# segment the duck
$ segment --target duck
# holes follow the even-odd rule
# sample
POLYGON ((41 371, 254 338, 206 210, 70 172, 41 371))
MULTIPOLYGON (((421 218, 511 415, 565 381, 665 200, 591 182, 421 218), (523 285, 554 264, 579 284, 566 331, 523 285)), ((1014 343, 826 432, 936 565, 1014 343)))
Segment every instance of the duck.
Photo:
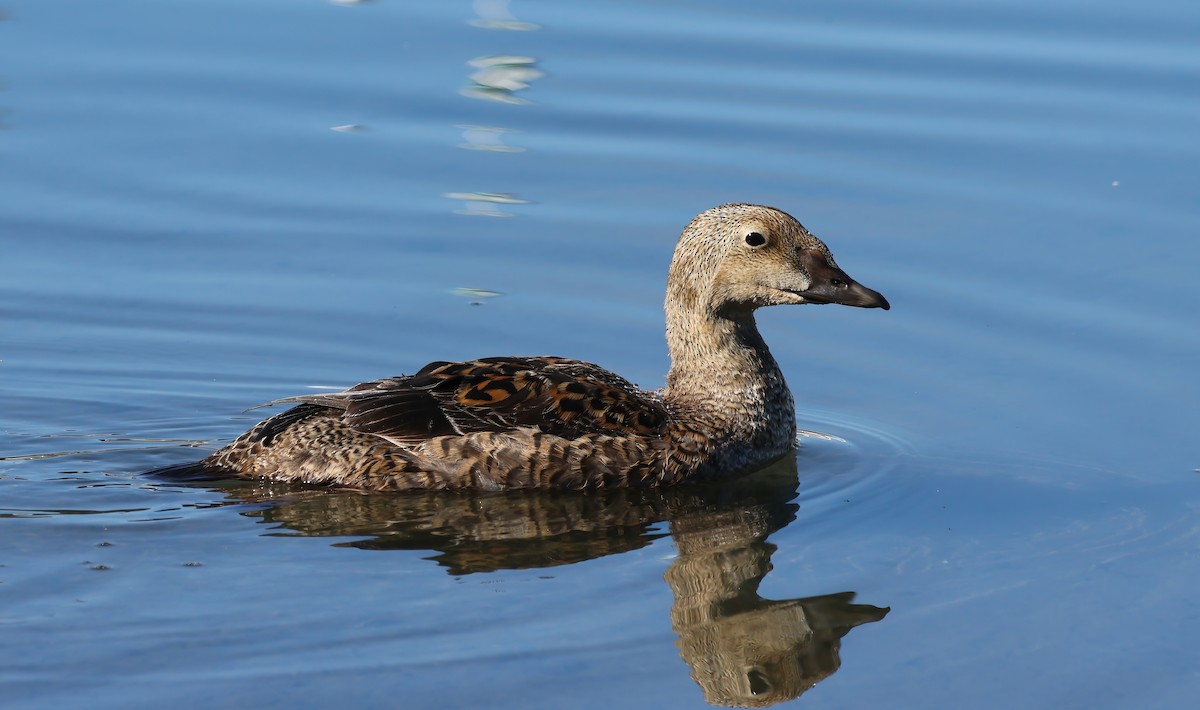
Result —
POLYGON ((756 309, 775 305, 832 304, 889 310, 886 297, 858 283, 839 267, 826 244, 785 211, 762 205, 730 202, 699 213, 681 232, 669 267, 665 300, 666 336, 671 362, 665 388, 647 391, 596 364, 555 356, 506 356, 456 362, 432 362, 412 374, 364 382, 343 391, 291 396, 258 406, 294 405, 263 421, 193 466, 211 474, 378 491, 428 490, 505 491, 529 489, 582 491, 628 487, 653 487, 729 478, 756 470, 794 451, 797 429, 793 397, 755 322, 756 309))

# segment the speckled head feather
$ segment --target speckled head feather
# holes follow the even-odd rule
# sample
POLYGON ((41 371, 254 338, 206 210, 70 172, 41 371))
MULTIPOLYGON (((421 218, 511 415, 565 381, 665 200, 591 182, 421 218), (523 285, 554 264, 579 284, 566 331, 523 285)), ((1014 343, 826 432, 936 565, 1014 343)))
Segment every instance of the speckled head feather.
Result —
POLYGON ((855 282, 839 269, 828 247, 792 216, 776 208, 740 203, 731 203, 708 210, 695 217, 684 230, 677 244, 668 278, 667 308, 704 308, 714 313, 725 309, 744 310, 772 305, 843 302, 809 291, 831 279, 844 286, 850 305, 889 308, 887 301, 878 293, 862 287, 850 294, 855 282))
POLYGON ((415 374, 363 383, 345 391, 285 398, 298 406, 266 420, 198 464, 203 469, 242 476, 373 489, 592 489, 626 486, 652 486, 731 476, 759 467, 792 451, 796 429, 792 396, 754 321, 754 309, 770 305, 828 303, 888 309, 890 304, 881 295, 858 284, 837 266, 827 246, 788 214, 771 207, 729 203, 701 213, 682 232, 669 271, 665 308, 672 365, 665 390, 649 392, 594 364, 557 357, 502 357, 455 363, 433 362, 415 374))
POLYGON ((667 338, 672 356, 671 387, 692 389, 697 398, 708 386, 713 372, 727 373, 736 380, 774 366, 754 324, 753 311, 763 306, 814 303, 840 303, 854 306, 891 308, 881 294, 859 285, 837 266, 827 246, 788 213, 769 207, 738 203, 719 206, 699 214, 684 230, 677 244, 669 273, 665 309, 667 316, 667 338))

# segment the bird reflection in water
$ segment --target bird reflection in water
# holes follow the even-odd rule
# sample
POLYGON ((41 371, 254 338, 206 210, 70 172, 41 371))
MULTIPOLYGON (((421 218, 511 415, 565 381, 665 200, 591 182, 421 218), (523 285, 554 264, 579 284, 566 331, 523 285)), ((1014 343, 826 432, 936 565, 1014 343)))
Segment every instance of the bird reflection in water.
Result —
MULTIPOLYGON (((737 707, 764 707, 795 698, 839 669, 840 639, 857 625, 881 620, 891 609, 852 603, 855 593, 847 592, 798 599, 770 600, 759 597, 758 587, 772 567, 770 559, 776 548, 765 537, 792 520, 772 517, 770 507, 757 501, 670 520, 670 531, 680 554, 663 575, 675 596, 670 615, 679 651, 710 704, 737 707)), ((787 457, 794 475, 795 458, 787 457)))
POLYGON ((796 520, 798 481, 795 456, 788 456, 756 473, 733 481, 644 490, 628 489, 585 493, 523 492, 471 494, 444 492, 393 494, 305 488, 264 482, 211 482, 237 502, 269 503, 249 514, 307 536, 353 536, 363 538, 336 544, 364 549, 432 550, 432 559, 453 575, 565 565, 641 548, 669 534, 679 553, 663 575, 674 596, 670 616, 679 652, 710 704, 740 707, 764 707, 797 697, 840 667, 840 639, 856 626, 881 620, 890 609, 853 603, 854 592, 771 601, 757 594, 776 547, 766 537, 796 520))

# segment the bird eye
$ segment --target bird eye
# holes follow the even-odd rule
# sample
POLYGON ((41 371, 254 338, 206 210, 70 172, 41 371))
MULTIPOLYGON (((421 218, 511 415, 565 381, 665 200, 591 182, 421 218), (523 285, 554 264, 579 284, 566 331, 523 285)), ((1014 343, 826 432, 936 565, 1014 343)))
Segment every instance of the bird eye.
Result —
POLYGON ((753 247, 761 246, 766 243, 766 238, 760 232, 750 232, 744 237, 747 244, 753 247))
POLYGON ((844 286, 845 284, 842 280, 838 279, 834 278, 836 279, 831 279, 831 285, 838 287, 844 286))

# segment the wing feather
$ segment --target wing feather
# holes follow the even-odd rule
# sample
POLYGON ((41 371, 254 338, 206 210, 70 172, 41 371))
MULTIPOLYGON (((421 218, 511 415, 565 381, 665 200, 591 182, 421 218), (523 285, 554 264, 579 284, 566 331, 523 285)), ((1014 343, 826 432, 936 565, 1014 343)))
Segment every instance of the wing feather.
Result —
POLYGON ((274 402, 295 402, 343 410, 342 419, 353 429, 401 444, 416 444, 433 437, 533 427, 569 440, 590 433, 657 435, 665 428, 669 415, 659 399, 616 375, 589 363, 555 357, 508 357, 456 362, 433 362, 411 376, 364 382, 343 392, 302 395, 274 402))

